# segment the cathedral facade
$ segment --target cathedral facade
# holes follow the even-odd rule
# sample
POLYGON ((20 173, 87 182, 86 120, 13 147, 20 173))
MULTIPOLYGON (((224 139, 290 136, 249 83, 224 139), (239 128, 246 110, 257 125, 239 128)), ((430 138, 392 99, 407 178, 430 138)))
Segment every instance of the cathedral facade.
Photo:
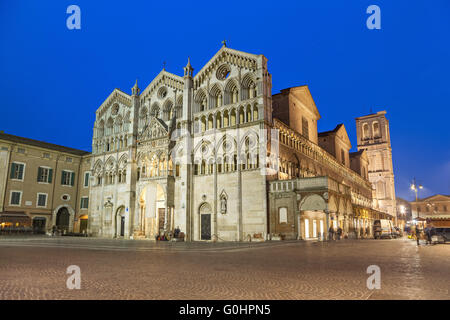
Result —
POLYGON ((183 77, 162 70, 156 78, 141 92, 136 83, 130 96, 116 88, 97 111, 94 129, 92 163, 92 184, 90 190, 90 217, 89 232, 94 235, 109 237, 155 238, 158 234, 179 228, 186 236, 186 240, 244 240, 245 236, 257 234, 263 237, 267 232, 266 181, 265 169, 266 145, 264 134, 271 120, 271 76, 268 71, 266 57, 241 52, 224 47, 194 76, 190 61, 185 68, 183 77))
POLYGON ((234 50, 224 46, 195 75, 189 59, 182 77, 162 70, 142 92, 136 81, 130 95, 118 89, 114 90, 97 110, 93 133, 89 195, 89 233, 94 236, 155 239, 158 235, 180 229, 187 241, 256 241, 281 237, 301 239, 325 237, 329 227, 341 227, 347 232, 370 227, 371 219, 385 214, 373 210, 372 187, 368 172, 369 160, 365 150, 349 154, 351 145, 343 124, 326 133, 317 133, 317 125, 320 115, 307 86, 286 89, 272 97, 272 81, 266 57, 234 50))

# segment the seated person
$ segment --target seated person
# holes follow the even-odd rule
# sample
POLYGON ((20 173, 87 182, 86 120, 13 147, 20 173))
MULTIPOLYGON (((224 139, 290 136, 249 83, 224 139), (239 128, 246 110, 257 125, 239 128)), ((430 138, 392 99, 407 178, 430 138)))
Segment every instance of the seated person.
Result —
POLYGON ((174 238, 178 238, 179 235, 181 231, 178 226, 177 226, 174 231, 174 238))

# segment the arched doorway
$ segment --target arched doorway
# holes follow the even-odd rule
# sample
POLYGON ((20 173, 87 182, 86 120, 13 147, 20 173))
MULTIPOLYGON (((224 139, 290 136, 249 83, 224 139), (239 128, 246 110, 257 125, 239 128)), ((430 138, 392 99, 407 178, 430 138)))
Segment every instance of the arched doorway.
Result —
POLYGON ((150 183, 140 192, 139 201, 139 228, 141 235, 153 239, 158 234, 163 234, 165 231, 170 230, 170 222, 171 220, 166 211, 166 197, 164 187, 155 181, 154 183, 150 183))
POLYGON ((211 240, 211 211, 212 213, 211 207, 208 203, 204 203, 200 206, 199 210, 200 220, 200 239, 203 240, 211 240))
POLYGON ((124 237, 125 235, 125 208, 122 206, 118 208, 116 212, 115 225, 115 236, 118 237, 124 237))
POLYGON ((68 209, 65 207, 63 207, 59 209, 56 216, 56 226, 58 229, 59 230, 68 232, 69 230, 70 215, 68 209))

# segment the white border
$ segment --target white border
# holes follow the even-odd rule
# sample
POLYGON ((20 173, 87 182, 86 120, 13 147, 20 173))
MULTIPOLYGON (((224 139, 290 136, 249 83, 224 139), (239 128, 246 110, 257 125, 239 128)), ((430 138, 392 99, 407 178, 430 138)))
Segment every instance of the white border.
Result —
MULTIPOLYGON (((26 163, 16 161, 12 161, 11 164, 12 167, 12 164, 20 164, 24 165, 22 179, 12 178, 10 178, 10 180, 15 181, 19 181, 23 182, 25 177, 26 169, 26 163)), ((10 168, 10 172, 8 173, 10 177, 11 173, 11 166, 10 168)))
POLYGON ((21 190, 10 190, 10 194, 9 203, 10 206, 20 207, 21 205, 22 198, 23 194, 23 191, 21 190), (13 192, 17 192, 20 193, 19 204, 12 204, 11 202, 12 198, 12 194, 13 192))
POLYGON ((42 208, 46 208, 48 203, 48 194, 46 193, 42 193, 38 192, 37 194, 36 203, 36 207, 42 208), (39 203, 39 195, 46 195, 45 204, 44 206, 40 206, 39 203))

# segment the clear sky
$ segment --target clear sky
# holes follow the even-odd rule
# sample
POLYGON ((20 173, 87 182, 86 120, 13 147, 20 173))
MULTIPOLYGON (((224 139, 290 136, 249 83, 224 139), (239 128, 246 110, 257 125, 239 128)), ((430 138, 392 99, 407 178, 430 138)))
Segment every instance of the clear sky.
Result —
POLYGON ((12 1, 0 0, 0 131, 90 151, 95 111, 115 87, 129 93, 137 77, 142 90, 161 71, 164 61, 169 72, 181 75, 189 55, 196 72, 220 49, 222 40, 227 39, 229 47, 256 54, 264 54, 268 59, 273 82, 273 93, 290 86, 308 84, 321 116, 319 131, 331 130, 339 123, 345 124, 354 148, 356 144, 355 117, 386 109, 390 124, 397 195, 410 200, 414 197, 408 185, 414 176, 425 187, 420 197, 437 193, 450 194, 450 133, 449 128, 450 86, 450 0, 417 0, 277 1, 131 1, 88 1, 84 0, 58 1, 12 1), (66 26, 67 6, 77 4, 81 10, 81 30, 69 30, 66 26), (373 3, 381 8, 381 30, 368 30, 366 8, 373 3))

